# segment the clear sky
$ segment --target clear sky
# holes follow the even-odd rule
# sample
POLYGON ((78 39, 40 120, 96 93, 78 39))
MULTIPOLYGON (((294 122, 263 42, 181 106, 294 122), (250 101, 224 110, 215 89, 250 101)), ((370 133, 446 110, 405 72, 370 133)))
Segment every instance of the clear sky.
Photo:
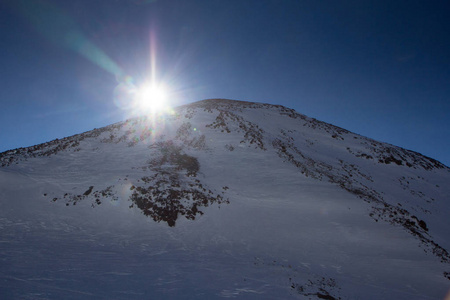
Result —
POLYGON ((124 84, 140 85, 151 77, 165 85, 173 105, 184 104, 208 98, 225 98, 285 105, 302 113, 372 138, 416 151, 450 165, 450 1, 376 1, 232 0, 1 0, 0 9, 0 151, 28 146, 79 133, 127 119, 133 114, 118 101, 118 87, 124 84))

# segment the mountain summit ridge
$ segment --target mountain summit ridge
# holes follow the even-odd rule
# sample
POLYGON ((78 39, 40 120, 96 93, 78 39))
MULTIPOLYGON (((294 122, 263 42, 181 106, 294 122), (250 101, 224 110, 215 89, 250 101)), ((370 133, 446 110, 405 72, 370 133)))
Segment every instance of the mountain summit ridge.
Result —
MULTIPOLYGON (((111 237, 112 249, 123 249, 119 241, 124 238, 138 248, 129 251, 143 255, 148 263, 152 262, 150 254, 157 248, 173 267, 179 268, 173 253, 178 253, 189 261, 198 249, 205 257, 206 270, 191 266, 200 273, 191 279, 198 284, 212 266, 221 266, 226 257, 252 281, 236 283, 232 270, 224 271, 226 282, 214 282, 212 289, 200 288, 201 293, 177 283, 173 296, 188 292, 191 296, 208 295, 220 298, 230 296, 276 299, 280 296, 337 299, 365 297, 375 299, 388 291, 401 300, 412 296, 439 298, 450 278, 448 267, 450 262, 448 233, 450 225, 447 215, 450 208, 450 168, 435 160, 415 152, 358 135, 344 129, 306 116, 280 105, 222 99, 208 99, 175 108, 173 113, 135 118, 69 137, 30 147, 0 152, 1 206, 0 225, 20 235, 26 232, 18 220, 25 220, 26 228, 42 228, 32 234, 46 238, 44 233, 58 229, 35 224, 48 224, 50 216, 68 228, 67 232, 75 236, 74 248, 86 243, 86 233, 95 242, 100 241, 102 232, 111 237), (127 223, 150 235, 147 241, 127 228, 127 223), (113 215, 119 222, 110 226, 124 235, 113 235, 103 224, 109 224, 113 215), (365 256, 379 263, 380 267, 364 265, 365 256), (409 265, 421 270, 421 274, 409 274, 409 265), (352 265, 348 257, 351 253, 361 265, 352 265), (167 244, 170 251, 159 249, 158 243, 167 244), (83 229, 81 233, 73 230, 74 224, 83 229), (355 283, 367 289, 351 289, 355 283), (427 285, 436 290, 427 295, 427 285), (274 273, 266 278, 263 269, 274 273), (85 224, 96 224, 98 231, 85 224), (63 216, 71 218, 68 225, 63 216), (381 266, 387 261, 386 271, 381 266), (398 287, 390 286, 389 279, 398 287)), ((15 282, 15 288, 0 287, 18 297, 22 285, 7 274, 20 265, 10 250, 31 243, 28 238, 16 245, 12 234, 4 242, 11 247, 0 253, 9 264, 1 276, 15 282)), ((171 281, 163 271, 154 271, 165 280, 163 286, 169 289, 171 281)), ((168 291, 155 286, 149 293, 157 297, 168 291)), ((22 266, 23 277, 34 273, 22 266)), ((31 286, 30 293, 40 287, 31 286)), ((184 279, 187 271, 177 277, 184 279)), ((41 250, 45 249, 43 244, 37 243, 41 250)), ((117 295, 101 293, 105 297, 117 295)), ((88 284, 88 290, 96 290, 88 284)))
MULTIPOLYGON (((212 98, 198 101, 176 107, 175 110, 194 108, 202 108, 208 110, 215 108, 221 109, 240 108, 274 108, 279 109, 281 114, 287 115, 293 118, 300 118, 304 120, 308 120, 314 123, 320 124, 325 127, 328 127, 338 133, 351 133, 357 136, 380 143, 377 141, 349 131, 341 127, 322 121, 308 117, 282 105, 236 100, 217 98, 212 98)), ((9 160, 16 154, 26 155, 26 153, 30 153, 43 147, 50 146, 53 144, 62 144, 57 148, 75 147, 80 139, 94 137, 105 131, 109 131, 128 122, 139 122, 140 119, 149 117, 144 116, 137 117, 95 129, 79 134, 74 135, 59 139, 57 139, 32 146, 8 150, 0 153, 0 161, 3 166, 10 164, 9 160)), ((383 144, 398 148, 422 157, 428 161, 424 164, 429 167, 450 168, 437 160, 415 151, 396 146, 385 142, 380 142, 383 144)), ((384 162, 391 163, 402 164, 402 161, 394 158, 387 158, 384 162)), ((51 155, 51 152, 46 152, 41 155, 51 155)))

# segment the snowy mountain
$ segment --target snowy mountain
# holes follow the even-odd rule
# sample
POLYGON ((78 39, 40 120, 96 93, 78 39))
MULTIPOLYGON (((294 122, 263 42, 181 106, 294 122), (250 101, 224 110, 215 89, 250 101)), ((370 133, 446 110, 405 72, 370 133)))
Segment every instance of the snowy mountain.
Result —
POLYGON ((219 99, 210 99, 179 107, 170 113, 133 119, 77 135, 31 147, 7 151, 0 154, 0 292, 2 299, 205 299, 228 298, 251 299, 443 299, 450 288, 450 169, 437 161, 415 152, 370 139, 329 124, 305 116, 283 106, 219 99))

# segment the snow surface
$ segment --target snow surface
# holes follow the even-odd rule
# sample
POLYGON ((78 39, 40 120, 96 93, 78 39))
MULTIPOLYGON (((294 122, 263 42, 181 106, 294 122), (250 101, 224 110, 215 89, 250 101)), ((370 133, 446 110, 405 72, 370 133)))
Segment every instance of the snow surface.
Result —
POLYGON ((450 207, 450 169, 436 161, 414 152, 378 142, 302 115, 281 106, 225 100, 207 100, 174 109, 173 114, 130 120, 90 132, 32 147, 12 150, 0 154, 0 235, 0 294, 2 299, 210 299, 227 298, 250 299, 443 299, 449 290, 450 207), (146 211, 138 206, 140 199, 156 201, 157 196, 178 195, 183 191, 179 206, 185 209, 172 218, 165 215, 157 208, 163 206, 171 212, 170 203, 158 202, 146 211), (196 202, 194 190, 205 196, 205 202, 196 202))

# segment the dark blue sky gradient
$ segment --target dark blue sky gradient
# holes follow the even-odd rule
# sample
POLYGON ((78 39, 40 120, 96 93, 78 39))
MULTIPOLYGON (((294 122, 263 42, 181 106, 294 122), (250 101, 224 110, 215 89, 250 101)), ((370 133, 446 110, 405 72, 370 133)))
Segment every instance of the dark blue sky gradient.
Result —
POLYGON ((113 67, 103 68, 98 55, 97 62, 80 54, 80 45, 90 45, 104 55, 126 75, 132 76, 137 85, 150 76, 151 40, 156 54, 157 77, 172 89, 172 104, 183 104, 209 98, 224 98, 281 104, 305 114, 363 135, 420 152, 450 166, 450 7, 447 1, 330 1, 271 0, 160 0, 156 1, 134 0, 103 1, 97 0, 45 1, 7 0, 0 2, 0 151, 27 146, 101 127, 128 118, 130 114, 114 105, 113 92, 121 78, 112 72, 113 67))

